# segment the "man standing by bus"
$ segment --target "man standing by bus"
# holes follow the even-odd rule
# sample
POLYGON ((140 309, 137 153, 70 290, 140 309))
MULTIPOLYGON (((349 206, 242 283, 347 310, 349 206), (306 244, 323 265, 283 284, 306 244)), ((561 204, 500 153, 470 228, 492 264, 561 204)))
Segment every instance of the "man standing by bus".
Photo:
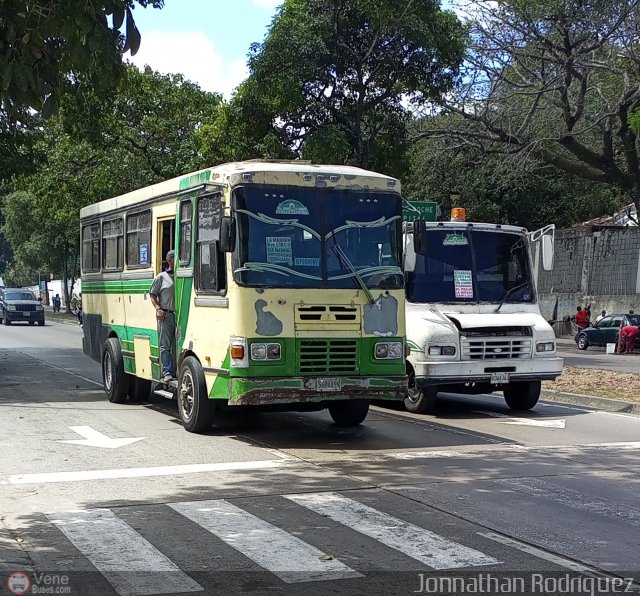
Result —
POLYGON ((168 384, 173 378, 173 354, 175 342, 175 326, 174 285, 174 251, 170 250, 166 255, 166 260, 169 268, 156 276, 149 291, 150 299, 156 310, 156 315, 158 330, 160 357, 162 367, 163 381, 168 384))

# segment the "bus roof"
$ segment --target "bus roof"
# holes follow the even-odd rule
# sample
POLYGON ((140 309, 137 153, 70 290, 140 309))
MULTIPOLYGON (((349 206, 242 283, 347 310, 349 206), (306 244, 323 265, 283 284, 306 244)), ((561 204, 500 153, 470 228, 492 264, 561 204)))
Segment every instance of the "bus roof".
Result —
POLYGON ((223 164, 183 175, 81 208, 80 219, 128 207, 158 197, 169 195, 208 183, 219 183, 234 186, 243 182, 251 182, 255 175, 261 183, 285 184, 290 183, 281 176, 288 173, 295 178, 300 178, 299 185, 310 186, 351 187, 356 186, 400 192, 400 182, 392 177, 355 167, 340 165, 316 165, 306 161, 250 160, 223 164), (328 176, 338 177, 334 180, 329 180, 328 176), (310 179, 305 179, 305 175, 311 175, 310 179), (324 180, 317 177, 324 174, 324 180))

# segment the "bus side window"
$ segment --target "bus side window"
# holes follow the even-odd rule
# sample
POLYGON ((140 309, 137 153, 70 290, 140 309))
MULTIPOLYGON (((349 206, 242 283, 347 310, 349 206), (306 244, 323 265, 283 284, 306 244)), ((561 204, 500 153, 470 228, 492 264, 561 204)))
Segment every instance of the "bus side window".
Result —
POLYGON ((219 244, 221 204, 222 198, 221 192, 210 195, 199 197, 197 204, 196 278, 196 289, 201 292, 222 294, 226 293, 226 255, 220 251, 219 244))
POLYGON ((180 207, 180 241, 178 253, 179 262, 181 266, 188 266, 191 264, 192 252, 192 227, 193 205, 191 199, 186 199, 181 202, 180 207))

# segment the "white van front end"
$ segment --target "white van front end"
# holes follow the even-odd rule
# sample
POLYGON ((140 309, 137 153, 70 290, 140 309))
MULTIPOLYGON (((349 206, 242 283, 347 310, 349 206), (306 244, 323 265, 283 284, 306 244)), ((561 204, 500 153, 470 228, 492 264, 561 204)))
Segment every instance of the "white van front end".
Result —
POLYGON ((535 265, 530 253, 532 245, 530 235, 522 228, 489 224, 447 223, 423 223, 416 249, 412 232, 405 235, 405 244, 407 341, 410 353, 407 359, 409 389, 405 405, 409 411, 427 412, 433 409, 438 392, 481 394, 502 391, 509 406, 514 409, 529 409, 538 402, 542 380, 553 380, 561 374, 564 361, 557 356, 554 330, 540 314, 535 285, 535 265))

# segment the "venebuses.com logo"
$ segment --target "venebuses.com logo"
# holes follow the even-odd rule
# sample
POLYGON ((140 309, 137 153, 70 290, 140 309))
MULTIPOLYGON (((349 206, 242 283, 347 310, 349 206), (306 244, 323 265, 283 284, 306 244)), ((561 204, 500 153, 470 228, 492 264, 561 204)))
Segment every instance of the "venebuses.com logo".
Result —
POLYGON ((22 572, 13 572, 8 576, 7 581, 7 588, 11 594, 20 595, 27 594, 31 586, 31 583, 29 577, 26 573, 22 572))

